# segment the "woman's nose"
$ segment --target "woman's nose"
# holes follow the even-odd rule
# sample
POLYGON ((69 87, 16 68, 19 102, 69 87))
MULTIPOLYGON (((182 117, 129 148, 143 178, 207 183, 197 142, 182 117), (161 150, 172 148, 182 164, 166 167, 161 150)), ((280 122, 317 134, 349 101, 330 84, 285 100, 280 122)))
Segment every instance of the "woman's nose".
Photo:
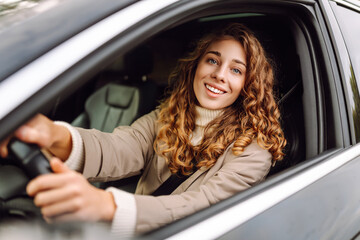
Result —
POLYGON ((213 77, 217 79, 219 81, 220 81, 224 82, 225 80, 226 72, 226 68, 222 66, 217 68, 216 69, 213 73, 213 77))

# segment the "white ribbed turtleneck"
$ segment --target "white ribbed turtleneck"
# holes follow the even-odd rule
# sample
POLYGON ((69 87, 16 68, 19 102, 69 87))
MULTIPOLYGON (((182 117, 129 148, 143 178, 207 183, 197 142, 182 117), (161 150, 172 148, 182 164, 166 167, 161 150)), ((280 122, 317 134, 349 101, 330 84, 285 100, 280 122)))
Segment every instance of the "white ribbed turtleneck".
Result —
POLYGON ((196 126, 194 130, 191 138, 191 142, 194 146, 199 144, 202 138, 203 138, 204 132, 205 127, 214 119, 220 115, 223 111, 223 109, 218 110, 214 110, 208 109, 198 106, 196 106, 195 109, 196 113, 196 117, 195 122, 196 126))

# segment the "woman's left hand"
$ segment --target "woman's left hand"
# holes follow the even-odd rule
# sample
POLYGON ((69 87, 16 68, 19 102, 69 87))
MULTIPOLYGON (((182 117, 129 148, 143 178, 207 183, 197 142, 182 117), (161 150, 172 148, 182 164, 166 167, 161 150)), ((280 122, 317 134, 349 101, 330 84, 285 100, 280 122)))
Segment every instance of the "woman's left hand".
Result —
POLYGON ((27 193, 34 198, 35 205, 41 208, 41 212, 47 222, 79 221, 112 221, 116 208, 115 202, 111 193, 97 188, 93 186, 80 174, 70 169, 62 162, 58 158, 53 158, 50 162, 51 167, 55 174, 47 174, 39 176, 30 182, 27 187, 27 193))

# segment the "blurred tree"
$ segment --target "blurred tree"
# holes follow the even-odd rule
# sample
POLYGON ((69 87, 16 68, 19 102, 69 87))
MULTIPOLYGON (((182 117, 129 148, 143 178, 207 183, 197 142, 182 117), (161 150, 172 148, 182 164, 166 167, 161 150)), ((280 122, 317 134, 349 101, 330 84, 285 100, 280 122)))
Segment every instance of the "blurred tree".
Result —
POLYGON ((0 17, 8 14, 15 11, 30 7, 32 7, 41 0, 11 0, 3 1, 5 0, 0 0, 0 17))
POLYGON ((353 94, 353 98, 355 105, 356 106, 352 109, 353 119, 355 127, 356 142, 360 142, 360 99, 359 90, 356 81, 354 72, 352 67, 350 64, 350 69, 351 73, 350 82, 353 94))

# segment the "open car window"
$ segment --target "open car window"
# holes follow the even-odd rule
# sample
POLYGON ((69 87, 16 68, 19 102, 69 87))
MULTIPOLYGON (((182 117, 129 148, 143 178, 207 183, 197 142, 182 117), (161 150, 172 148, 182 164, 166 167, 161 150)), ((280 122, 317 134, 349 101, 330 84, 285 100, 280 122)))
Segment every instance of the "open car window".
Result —
POLYGON ((316 103, 319 99, 315 92, 317 87, 312 75, 312 69, 309 50, 301 29, 295 21, 290 16, 267 13, 240 12, 238 13, 212 15, 193 19, 181 24, 165 29, 157 34, 146 39, 140 43, 120 51, 111 62, 89 77, 89 81, 78 91, 67 98, 59 97, 60 103, 51 112, 51 119, 64 120, 76 126, 88 128, 95 128, 103 131, 110 132, 118 125, 128 125, 138 118, 154 109, 164 97, 164 93, 169 85, 168 77, 176 65, 178 60, 194 48, 194 43, 203 35, 215 28, 231 22, 240 22, 252 29, 263 45, 274 67, 275 77, 275 93, 282 115, 282 123, 288 143, 286 150, 286 158, 271 170, 271 175, 295 165, 307 159, 315 156, 319 153, 318 132, 304 127, 311 123, 316 130, 324 127, 318 118, 317 113, 320 107, 316 103), (118 99, 119 103, 113 101, 113 96, 121 94, 123 90, 132 93, 118 99))

